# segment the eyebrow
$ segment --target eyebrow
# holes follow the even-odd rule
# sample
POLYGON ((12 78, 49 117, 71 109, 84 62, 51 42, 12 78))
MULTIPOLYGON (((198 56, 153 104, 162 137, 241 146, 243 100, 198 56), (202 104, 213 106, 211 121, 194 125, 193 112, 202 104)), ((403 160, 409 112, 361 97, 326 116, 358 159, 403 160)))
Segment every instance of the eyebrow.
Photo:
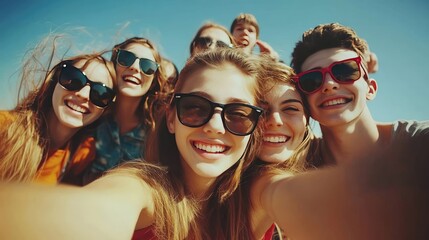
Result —
POLYGON ((292 102, 301 103, 299 104, 303 105, 303 102, 297 99, 289 99, 282 101, 281 104, 294 103, 292 102))

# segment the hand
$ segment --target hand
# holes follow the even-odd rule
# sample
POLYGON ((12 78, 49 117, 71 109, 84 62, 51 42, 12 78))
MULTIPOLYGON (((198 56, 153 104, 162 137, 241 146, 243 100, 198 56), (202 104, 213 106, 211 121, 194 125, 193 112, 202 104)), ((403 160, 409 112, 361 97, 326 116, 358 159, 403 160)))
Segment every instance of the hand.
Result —
POLYGON ((261 55, 262 54, 266 54, 270 56, 273 60, 278 61, 279 61, 279 54, 267 43, 258 39, 256 42, 260 50, 261 55))
POLYGON ((369 54, 369 61, 367 62, 368 68, 368 72, 370 73, 374 73, 378 71, 378 59, 375 53, 371 52, 369 54))

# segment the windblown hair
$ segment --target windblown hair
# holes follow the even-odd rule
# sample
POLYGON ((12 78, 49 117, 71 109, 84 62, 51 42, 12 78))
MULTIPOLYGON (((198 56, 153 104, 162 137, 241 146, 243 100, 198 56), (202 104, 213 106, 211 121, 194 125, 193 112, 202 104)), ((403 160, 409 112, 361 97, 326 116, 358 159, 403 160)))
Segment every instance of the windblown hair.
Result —
POLYGON ((195 53, 195 43, 196 39, 200 37, 202 32, 207 29, 214 28, 220 29, 221 30, 225 32, 228 36, 233 46, 236 46, 236 43, 233 36, 232 35, 224 26, 211 22, 206 22, 208 23, 203 24, 199 29, 192 40, 190 46, 190 54, 192 57, 195 53))
POLYGON ((366 65, 369 60, 370 54, 368 45, 366 41, 358 36, 354 30, 349 27, 344 26, 337 23, 332 23, 328 24, 322 24, 303 33, 302 38, 299 42, 297 42, 292 54, 292 58, 291 65, 297 74, 302 71, 302 64, 309 56, 323 49, 336 48, 345 48, 354 51, 360 55, 363 59, 362 63, 367 67, 366 65))
POLYGON ((247 13, 242 13, 238 15, 233 21, 230 28, 230 32, 232 33, 237 24, 247 23, 255 27, 256 29, 256 36, 258 39, 260 31, 259 26, 259 25, 255 16, 251 14, 247 13))
MULTIPOLYGON (((237 233, 233 233, 242 226, 236 225, 231 225, 226 229, 219 222, 227 220, 229 216, 238 214, 236 209, 228 209, 224 205, 237 188, 240 181, 241 174, 250 164, 256 155, 261 136, 261 130, 258 126, 250 138, 247 147, 239 161, 219 176, 208 191, 208 199, 202 202, 198 202, 191 195, 185 183, 179 151, 176 143, 175 136, 168 131, 166 113, 164 113, 159 124, 157 125, 146 153, 146 160, 160 164, 165 167, 156 167, 144 162, 134 163, 141 169, 139 174, 153 189, 156 213, 155 228, 159 239, 236 239, 237 233)), ((260 87, 257 81, 260 66, 258 60, 245 54, 238 50, 230 49, 222 49, 197 54, 188 61, 179 75, 178 81, 174 91, 180 93, 189 76, 202 69, 207 68, 221 69, 226 65, 232 65, 239 69, 247 77, 255 97, 255 101, 261 97, 260 87)), ((172 100, 168 110, 175 112, 175 106, 172 100)))
POLYGON ((150 87, 148 91, 142 98, 138 109, 141 109, 137 113, 139 117, 141 122, 144 123, 147 128, 152 130, 155 128, 156 116, 156 103, 163 100, 162 98, 166 97, 166 94, 162 94, 163 87, 167 82, 165 77, 164 68, 161 63, 162 59, 160 54, 156 47, 152 42, 145 38, 136 37, 129 38, 123 42, 116 45, 113 48, 111 59, 116 69, 118 50, 123 49, 132 44, 138 44, 143 45, 151 49, 153 55, 156 63, 158 63, 160 66, 154 75, 154 78, 150 87))
MULTIPOLYGON (((115 72, 112 64, 101 56, 102 53, 89 54, 76 56, 72 58, 65 59, 51 68, 51 65, 55 54, 56 44, 55 39, 49 54, 46 66, 42 63, 41 59, 49 48, 45 45, 50 41, 44 41, 38 45, 23 64, 20 85, 21 83, 20 91, 25 90, 23 86, 30 84, 35 86, 18 104, 10 113, 12 120, 9 126, 0 128, 0 180, 5 181, 31 181, 37 176, 37 172, 48 156, 49 140, 48 135, 47 115, 52 109, 52 96, 59 77, 61 64, 65 61, 69 61, 73 64, 82 61, 86 61, 81 69, 85 70, 89 63, 96 61, 105 65, 114 80, 115 76, 115 72)), ((78 144, 87 131, 93 128, 96 122, 79 130, 70 141, 72 147, 78 144)))

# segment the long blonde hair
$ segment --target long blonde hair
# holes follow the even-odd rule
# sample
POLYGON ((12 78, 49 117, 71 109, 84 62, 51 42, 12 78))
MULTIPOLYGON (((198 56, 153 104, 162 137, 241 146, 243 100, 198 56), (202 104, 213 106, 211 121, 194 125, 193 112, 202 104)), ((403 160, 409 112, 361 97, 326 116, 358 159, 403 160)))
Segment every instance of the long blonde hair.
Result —
MULTIPOLYGON (((189 192, 184 180, 180 158, 180 154, 178 150, 174 135, 168 131, 166 123, 166 113, 164 112, 162 117, 154 132, 146 153, 146 160, 155 163, 160 163, 163 167, 157 167, 146 162, 130 163, 125 165, 139 168, 139 170, 121 167, 117 171, 126 171, 133 172, 139 176, 153 188, 155 203, 156 214, 154 223, 158 238, 163 239, 222 239, 222 236, 230 236, 229 231, 217 223, 231 213, 223 205, 238 187, 242 171, 248 167, 256 155, 261 136, 261 128, 257 128, 250 138, 248 145, 240 160, 217 178, 208 193, 212 193, 204 203, 197 201, 189 192)), ((203 68, 220 68, 225 64, 233 64, 246 76, 250 82, 254 82, 254 92, 255 100, 260 98, 259 86, 256 81, 259 76, 259 61, 243 53, 239 50, 223 49, 196 54, 188 61, 179 75, 178 81, 175 87, 175 92, 180 92, 187 78, 195 72, 203 68)), ((174 111, 174 102, 171 102, 168 111, 174 111)), ((225 239, 235 239, 227 237, 225 239)))
MULTIPOLYGON (((44 41, 36 47, 28 59, 24 62, 21 74, 20 91, 25 90, 23 86, 30 84, 35 86, 18 104, 11 112, 13 120, 8 127, 2 127, 0 130, 0 180, 5 181, 31 181, 36 177, 37 171, 48 156, 49 140, 47 134, 48 127, 46 119, 48 112, 52 110, 52 96, 59 77, 59 67, 63 61, 71 61, 72 64, 81 61, 86 61, 82 68, 85 69, 91 61, 96 61, 105 65, 111 75, 112 79, 115 77, 115 72, 112 64, 101 56, 102 53, 86 54, 73 57, 62 61, 51 68, 56 48, 56 44, 54 40, 52 49, 48 52, 47 63, 42 64, 40 60, 42 54, 46 54, 48 41, 44 41)), ((97 122, 83 128, 71 139, 72 146, 77 145, 85 130, 91 129, 97 122)))

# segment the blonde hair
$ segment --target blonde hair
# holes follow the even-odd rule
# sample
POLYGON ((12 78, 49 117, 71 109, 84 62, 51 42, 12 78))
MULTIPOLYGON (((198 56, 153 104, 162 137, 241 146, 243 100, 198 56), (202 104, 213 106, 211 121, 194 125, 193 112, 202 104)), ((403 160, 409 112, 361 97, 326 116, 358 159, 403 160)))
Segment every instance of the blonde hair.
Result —
MULTIPOLYGON (((47 58, 46 66, 39 61, 43 54, 46 54, 48 48, 45 44, 50 43, 46 39, 34 49, 29 58, 24 62, 21 73, 20 92, 24 90, 24 86, 29 83, 35 87, 18 104, 11 112, 13 119, 9 126, 0 128, 0 137, 1 141, 0 148, 0 180, 7 181, 32 181, 36 176, 38 170, 48 156, 49 139, 47 133, 48 126, 46 121, 48 112, 52 110, 52 97, 59 75, 60 65, 65 61, 69 61, 73 64, 81 61, 85 61, 82 70, 86 68, 90 62, 96 61, 104 65, 108 70, 112 78, 115 79, 115 72, 112 64, 101 56, 102 53, 87 54, 77 56, 64 60, 50 68, 55 53, 57 36, 49 36, 46 38, 54 38, 53 46, 47 58)), ((97 121, 83 128, 70 139, 72 149, 77 145, 86 132, 93 128, 97 121)))
MULTIPOLYGON (((235 234, 230 230, 239 226, 230 226, 231 229, 224 229, 220 222, 225 220, 225 216, 237 214, 224 207, 227 200, 236 190, 240 181, 241 173, 250 165, 257 153, 261 136, 261 128, 257 128, 250 138, 246 149, 239 161, 219 176, 208 191, 210 195, 204 203, 196 201, 190 194, 184 180, 179 152, 174 135, 168 131, 166 123, 166 114, 164 113, 152 136, 145 159, 150 162, 159 163, 166 168, 153 166, 149 163, 135 163, 140 170, 127 170, 135 172, 152 186, 155 197, 155 208, 157 212, 155 222, 156 236, 161 239, 234 239, 235 234)), ((249 83, 253 84, 255 100, 259 98, 261 93, 257 81, 259 70, 259 63, 256 59, 245 54, 238 50, 228 49, 221 49, 197 54, 188 61, 179 75, 178 81, 175 87, 175 92, 180 92, 187 78, 195 72, 204 68, 216 68, 220 69, 226 64, 232 64, 248 77, 249 83)), ((170 103, 169 110, 174 112, 174 102, 170 103)))

